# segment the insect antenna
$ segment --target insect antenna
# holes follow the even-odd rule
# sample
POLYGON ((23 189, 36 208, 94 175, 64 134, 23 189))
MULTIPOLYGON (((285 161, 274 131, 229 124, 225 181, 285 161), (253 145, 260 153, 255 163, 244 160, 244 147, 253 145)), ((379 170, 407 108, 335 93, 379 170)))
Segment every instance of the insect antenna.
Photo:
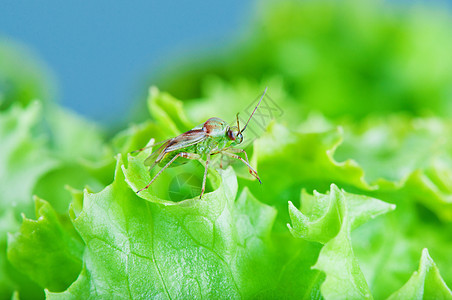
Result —
MULTIPOLYGON (((248 120, 242 130, 240 132, 240 128, 239 131, 241 134, 246 128, 249 122, 256 111, 261 102, 265 95, 267 91, 268 87, 266 87, 260 98, 259 102, 258 103, 254 109, 248 120)), ((237 124, 238 122, 238 113, 237 115, 237 124)))

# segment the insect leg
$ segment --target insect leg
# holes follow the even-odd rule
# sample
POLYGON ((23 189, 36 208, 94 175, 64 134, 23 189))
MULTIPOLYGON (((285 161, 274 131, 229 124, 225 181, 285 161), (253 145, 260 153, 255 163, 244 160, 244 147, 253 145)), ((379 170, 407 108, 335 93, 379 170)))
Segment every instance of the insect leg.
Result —
MULTIPOLYGON (((250 164, 248 158, 246 151, 244 149, 236 148, 232 148, 228 150, 228 151, 232 153, 243 153, 245 157, 246 162, 249 164, 250 164)), ((257 174, 258 173, 251 168, 249 169, 249 173, 255 177, 260 181, 258 177, 254 176, 254 172, 256 172, 256 176, 257 174)))
POLYGON ((145 187, 141 189, 136 192, 137 194, 142 191, 148 188, 163 171, 167 168, 179 157, 183 157, 189 159, 199 159, 201 156, 197 154, 191 153, 181 152, 177 154, 159 171, 145 187))
POLYGON ((228 147, 226 148, 212 152, 211 151, 210 155, 220 154, 220 168, 223 169, 223 152, 230 149, 235 149, 233 148, 228 147))
POLYGON ((248 166, 251 175, 252 175, 258 180, 261 185, 262 183, 257 173, 258 172, 254 170, 249 163, 248 160, 246 153, 243 149, 233 148, 235 149, 230 149, 227 151, 223 151, 224 154, 233 158, 238 159, 248 166), (246 160, 245 160, 237 154, 231 152, 241 152, 245 153, 246 160))
MULTIPOLYGON (((244 149, 236 148, 232 148, 227 150, 232 153, 243 153, 245 157, 246 162, 249 164, 249 162, 247 154, 245 150, 244 149)), ((252 173, 251 169, 250 172, 251 173, 252 173)))
POLYGON ((207 155, 205 169, 203 179, 201 192, 200 197, 201 200, 203 194, 205 190, 206 179, 208 167, 210 160, 210 153, 208 154, 207 155))

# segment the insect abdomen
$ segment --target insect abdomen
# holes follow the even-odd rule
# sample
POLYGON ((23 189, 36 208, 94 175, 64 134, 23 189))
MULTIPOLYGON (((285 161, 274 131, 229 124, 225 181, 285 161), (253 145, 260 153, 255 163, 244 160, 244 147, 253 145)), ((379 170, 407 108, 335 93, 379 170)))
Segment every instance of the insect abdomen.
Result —
POLYGON ((207 155, 209 153, 216 147, 218 143, 215 138, 210 138, 210 137, 205 140, 197 144, 195 152, 200 155, 203 156, 207 155))
MULTIPOLYGON (((166 153, 163 158, 158 164, 159 167, 163 167, 172 159, 179 153, 184 152, 193 153, 195 149, 196 145, 192 145, 194 146, 191 146, 166 153)), ((179 157, 168 167, 173 167, 182 165, 190 161, 190 160, 183 157, 179 157)))
MULTIPOLYGON (((218 143, 211 138, 207 138, 207 139, 194 145, 176 150, 166 153, 160 162, 158 163, 159 167, 163 167, 173 158, 179 153, 184 152, 199 154, 203 157, 207 154, 211 152, 211 151, 218 143)), ((179 166, 185 164, 191 160, 182 157, 178 157, 169 167, 179 166)))

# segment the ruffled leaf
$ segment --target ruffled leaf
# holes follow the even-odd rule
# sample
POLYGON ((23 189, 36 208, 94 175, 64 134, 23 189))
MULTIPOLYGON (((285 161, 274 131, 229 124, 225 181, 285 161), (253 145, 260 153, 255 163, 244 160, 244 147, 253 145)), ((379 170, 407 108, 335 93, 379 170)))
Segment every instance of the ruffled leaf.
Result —
POLYGON ((74 230, 68 218, 64 216, 58 216, 49 203, 36 197, 35 199, 36 213, 37 220, 28 219, 24 216, 19 232, 9 235, 8 240, 8 259, 17 269, 26 274, 40 284, 41 287, 54 291, 61 291, 66 289, 76 278, 81 270, 84 245, 74 230))
POLYGON ((135 195, 133 182, 138 179, 130 174, 138 170, 132 169, 130 159, 127 168, 123 167, 122 158, 118 157, 115 181, 99 193, 93 194, 85 191, 82 211, 75 215, 74 224, 86 244, 84 256, 84 269, 79 277, 64 294, 46 293, 49 298, 69 297, 120 297, 143 298, 168 297, 172 298, 187 297, 248 297, 273 284, 275 275, 271 252, 268 247, 270 231, 275 214, 275 210, 258 202, 245 190, 235 204, 234 200, 237 188, 234 174, 231 168, 220 172, 221 184, 213 191, 204 195, 202 199, 195 198, 171 203, 160 199, 151 193, 135 195), (130 177, 126 183, 123 171, 130 177))
POLYGON ((340 298, 348 298, 352 299, 361 298, 370 299, 372 296, 353 251, 350 234, 352 229, 383 213, 393 210, 396 206, 368 197, 351 194, 339 190, 336 186, 332 185, 329 194, 323 195, 316 192, 312 197, 304 192, 302 196, 302 207, 299 212, 290 202, 289 207, 292 223, 288 226, 294 236, 308 240, 324 243, 323 247, 320 251, 317 261, 313 268, 323 271, 326 276, 321 286, 322 297, 333 299, 340 298))
POLYGON ((430 256, 427 249, 423 249, 418 271, 415 271, 406 284, 401 288, 390 296, 388 299, 452 299, 452 293, 443 280, 436 265, 430 256))

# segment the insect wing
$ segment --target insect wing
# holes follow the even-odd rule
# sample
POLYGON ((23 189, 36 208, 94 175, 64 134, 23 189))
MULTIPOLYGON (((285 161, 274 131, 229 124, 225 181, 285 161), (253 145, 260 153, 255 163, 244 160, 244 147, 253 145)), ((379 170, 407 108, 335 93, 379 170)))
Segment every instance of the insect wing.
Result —
POLYGON ((172 139, 168 140, 161 146, 156 150, 149 155, 144 162, 144 165, 149 166, 150 166, 150 170, 157 164, 160 162, 163 157, 165 153, 165 151, 164 151, 168 145, 171 141, 171 140, 172 139))
POLYGON ((201 129, 193 129, 191 130, 186 132, 176 137, 170 141, 170 143, 166 149, 165 152, 169 152, 177 150, 194 145, 206 139, 207 138, 207 134, 201 129))
POLYGON ((193 129, 182 134, 174 138, 167 141, 149 156, 144 162, 145 166, 150 166, 149 170, 152 170, 154 166, 160 162, 164 158, 165 154, 170 152, 184 148, 198 143, 208 137, 202 129, 193 129))

